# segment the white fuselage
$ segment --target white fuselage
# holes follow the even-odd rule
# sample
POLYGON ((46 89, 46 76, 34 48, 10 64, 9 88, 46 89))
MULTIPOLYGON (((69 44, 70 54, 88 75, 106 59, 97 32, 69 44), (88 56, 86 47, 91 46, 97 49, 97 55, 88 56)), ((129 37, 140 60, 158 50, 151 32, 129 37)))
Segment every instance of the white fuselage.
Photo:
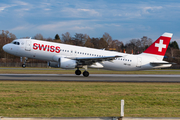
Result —
POLYGON ((39 40, 29 39, 19 39, 15 40, 17 44, 10 43, 3 46, 3 49, 7 52, 16 56, 24 57, 42 60, 49 61, 55 61, 54 57, 56 56, 63 57, 69 57, 73 58, 84 57, 97 57, 110 56, 114 56, 118 55, 123 57, 119 57, 114 60, 110 61, 104 61, 100 63, 103 67, 102 66, 103 69, 114 70, 122 71, 135 70, 143 70, 155 68, 169 67, 171 65, 163 65, 154 67, 149 63, 152 62, 156 61, 161 61, 156 55, 140 54, 138 55, 128 54, 112 51, 103 50, 77 46, 64 44, 60 43, 41 41, 39 40))

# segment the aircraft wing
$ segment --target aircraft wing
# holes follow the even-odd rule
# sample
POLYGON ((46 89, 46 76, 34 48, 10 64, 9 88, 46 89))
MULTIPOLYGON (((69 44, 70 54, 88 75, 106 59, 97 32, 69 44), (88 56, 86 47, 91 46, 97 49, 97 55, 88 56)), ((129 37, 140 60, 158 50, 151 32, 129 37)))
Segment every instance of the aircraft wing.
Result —
POLYGON ((123 57, 121 56, 107 56, 103 57, 79 57, 73 58, 65 57, 71 59, 72 59, 77 61, 83 65, 92 65, 93 63, 105 61, 110 61, 114 60, 119 57, 123 57))

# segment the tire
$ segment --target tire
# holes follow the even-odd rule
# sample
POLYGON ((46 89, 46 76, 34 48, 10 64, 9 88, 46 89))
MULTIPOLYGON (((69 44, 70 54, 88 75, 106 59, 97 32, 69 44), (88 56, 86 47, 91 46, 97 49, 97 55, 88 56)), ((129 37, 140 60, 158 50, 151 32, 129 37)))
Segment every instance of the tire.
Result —
POLYGON ((27 66, 24 64, 22 64, 22 67, 25 68, 27 66))
POLYGON ((88 77, 89 76, 89 72, 88 71, 84 71, 83 74, 84 77, 88 77))
POLYGON ((81 71, 80 70, 76 70, 75 73, 77 75, 81 75, 81 71))

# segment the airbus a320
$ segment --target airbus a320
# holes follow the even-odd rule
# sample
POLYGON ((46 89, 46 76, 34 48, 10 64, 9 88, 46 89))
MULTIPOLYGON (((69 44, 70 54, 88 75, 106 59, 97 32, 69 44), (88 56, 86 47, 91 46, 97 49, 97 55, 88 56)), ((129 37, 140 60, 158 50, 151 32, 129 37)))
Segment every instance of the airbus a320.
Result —
MULTIPOLYGON (((26 58, 25 60, 27 60, 27 58, 30 58, 48 61, 48 65, 52 67, 57 67, 65 69, 72 69, 76 68, 75 74, 77 75, 81 75, 81 70, 78 68, 84 68, 85 70, 83 73, 84 78, 89 76, 89 72, 87 71, 89 67, 94 68, 100 68, 109 70, 122 71, 127 71, 146 70, 156 68, 161 68, 170 67, 172 64, 163 60, 165 54, 172 36, 174 34, 170 33, 165 33, 161 36, 151 45, 142 53, 137 55, 123 53, 112 51, 83 47, 65 44, 44 41, 32 39, 17 39, 3 46, 3 50, 8 53, 17 56, 26 58)), ((24 64, 22 64, 22 68, 27 66, 25 65, 26 61, 24 61, 24 64)))

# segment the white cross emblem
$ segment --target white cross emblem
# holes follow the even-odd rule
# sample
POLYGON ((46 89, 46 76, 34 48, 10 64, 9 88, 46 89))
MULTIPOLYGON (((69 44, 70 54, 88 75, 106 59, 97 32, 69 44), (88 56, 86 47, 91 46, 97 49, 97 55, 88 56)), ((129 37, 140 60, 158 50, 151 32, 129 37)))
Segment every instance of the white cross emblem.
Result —
POLYGON ((159 40, 161 41, 159 43, 155 43, 155 47, 158 47, 158 51, 161 52, 162 52, 162 48, 166 48, 166 44, 163 44, 163 40, 159 40))

